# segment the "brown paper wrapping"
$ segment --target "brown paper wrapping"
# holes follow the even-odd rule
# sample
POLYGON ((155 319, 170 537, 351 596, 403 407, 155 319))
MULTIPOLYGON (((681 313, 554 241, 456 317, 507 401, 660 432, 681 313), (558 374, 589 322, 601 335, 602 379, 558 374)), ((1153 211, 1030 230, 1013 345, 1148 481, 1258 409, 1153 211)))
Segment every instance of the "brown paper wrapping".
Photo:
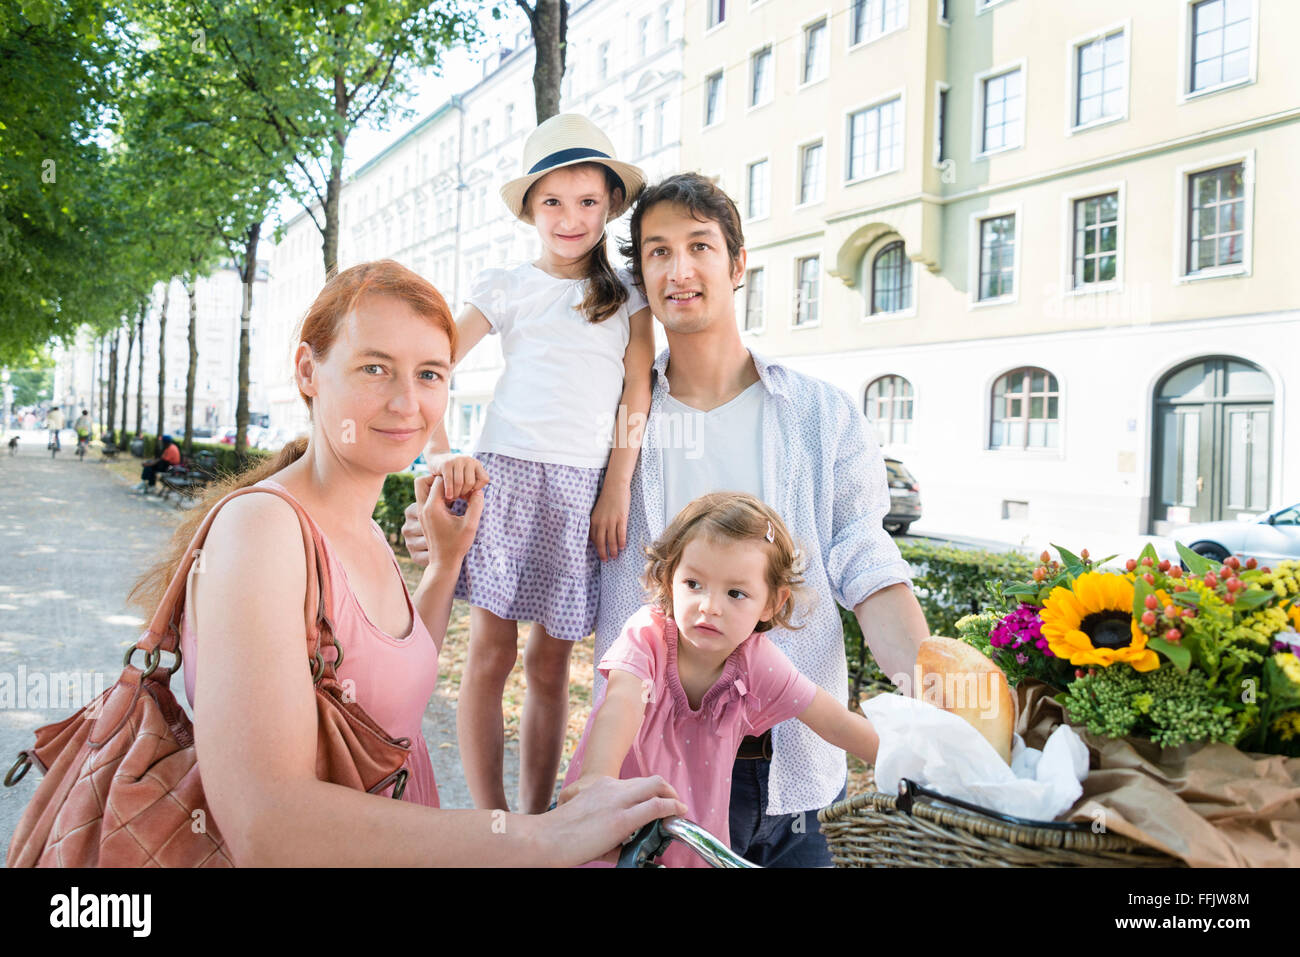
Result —
MULTIPOLYGON (((1163 749, 1143 739, 1110 739, 1094 735, 1078 725, 1074 726, 1090 750, 1090 772, 1081 798, 1062 819, 1089 822, 1102 819, 1107 829, 1177 857, 1193 867, 1300 867, 1300 758, 1246 753, 1224 744, 1192 745, 1163 749)), ((1064 710, 1053 698, 1055 691, 1043 683, 1030 680, 1016 688, 1019 707, 1017 729, 1029 747, 1042 748, 1051 731, 1064 721, 1064 710)))

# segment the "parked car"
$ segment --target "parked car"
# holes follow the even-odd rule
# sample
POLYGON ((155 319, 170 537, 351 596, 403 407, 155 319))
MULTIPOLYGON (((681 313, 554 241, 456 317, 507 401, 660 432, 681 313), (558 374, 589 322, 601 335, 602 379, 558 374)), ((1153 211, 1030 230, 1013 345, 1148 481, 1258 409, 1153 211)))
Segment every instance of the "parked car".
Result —
POLYGON ((255 446, 259 449, 270 451, 278 451, 291 440, 302 434, 302 430, 283 428, 263 429, 255 446))
POLYGON ((1252 557, 1265 565, 1285 559, 1300 559, 1300 502, 1264 514, 1252 521, 1222 521, 1185 525, 1172 530, 1168 536, 1186 545, 1199 554, 1220 562, 1231 554, 1244 558, 1252 557))
POLYGON ((886 458, 887 479, 890 497, 890 509, 884 520, 884 528, 892 535, 906 535, 912 522, 921 518, 921 503, 919 493, 919 483, 898 459, 886 458))

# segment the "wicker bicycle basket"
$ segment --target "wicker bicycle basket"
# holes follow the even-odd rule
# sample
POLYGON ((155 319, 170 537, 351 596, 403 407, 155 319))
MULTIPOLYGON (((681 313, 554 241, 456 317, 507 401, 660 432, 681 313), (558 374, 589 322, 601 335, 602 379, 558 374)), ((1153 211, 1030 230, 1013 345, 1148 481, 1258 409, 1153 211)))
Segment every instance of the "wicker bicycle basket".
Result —
POLYGON ((1121 835, 1034 825, 1032 821, 1014 825, 955 807, 871 791, 835 803, 817 813, 822 833, 826 836, 835 867, 1183 867, 1183 862, 1121 835))

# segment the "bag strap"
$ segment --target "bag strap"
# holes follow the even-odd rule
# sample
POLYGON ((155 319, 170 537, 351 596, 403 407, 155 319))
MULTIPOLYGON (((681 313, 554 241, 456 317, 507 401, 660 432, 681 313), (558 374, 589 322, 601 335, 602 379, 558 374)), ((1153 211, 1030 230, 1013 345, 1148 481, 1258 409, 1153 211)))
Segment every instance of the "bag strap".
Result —
MULTIPOLYGON (((320 656, 322 626, 328 633, 327 641, 333 638, 333 627, 327 612, 332 606, 332 588, 322 543, 313 523, 300 504, 289 494, 275 487, 256 485, 235 490, 221 500, 210 510, 188 546, 146 630, 128 653, 127 660, 136 649, 143 650, 156 666, 158 652, 165 651, 178 656, 180 625, 189 573, 196 560, 201 560, 201 550, 213 521, 221 508, 231 500, 241 495, 258 492, 275 494, 292 506, 300 522, 307 565, 304 611, 308 660, 316 662, 315 672, 324 671, 320 656)), ((341 659, 341 648, 335 642, 338 655, 332 665, 341 659)))

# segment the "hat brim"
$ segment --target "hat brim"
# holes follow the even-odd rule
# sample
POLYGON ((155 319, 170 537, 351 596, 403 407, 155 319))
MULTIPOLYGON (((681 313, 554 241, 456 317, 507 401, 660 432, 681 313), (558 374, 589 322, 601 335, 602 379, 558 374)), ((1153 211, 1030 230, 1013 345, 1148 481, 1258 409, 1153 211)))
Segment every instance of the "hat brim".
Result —
POLYGON ((646 178, 644 172, 637 166, 612 159, 597 157, 584 157, 561 162, 542 170, 509 181, 500 189, 500 195, 510 211, 516 218, 530 225, 535 224, 532 216, 523 208, 524 198, 529 188, 543 177, 554 170, 583 163, 596 163, 605 166, 615 173, 624 185, 623 202, 612 206, 607 218, 607 222, 618 218, 630 207, 644 186, 646 178))

